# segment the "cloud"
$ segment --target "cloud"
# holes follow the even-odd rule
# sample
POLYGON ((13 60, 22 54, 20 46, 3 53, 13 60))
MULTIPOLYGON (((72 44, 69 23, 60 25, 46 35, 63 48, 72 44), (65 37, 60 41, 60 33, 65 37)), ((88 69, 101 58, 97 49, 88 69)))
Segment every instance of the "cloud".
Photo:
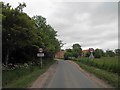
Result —
MULTIPOLYGON (((63 43, 66 43, 63 48, 63 49, 70 48, 75 43, 79 43, 82 47, 83 49, 87 49, 91 47, 95 48, 108 49, 113 49, 118 48, 118 3, 116 2, 108 2, 105 0, 106 2, 101 2, 98 0, 100 2, 82 2, 68 1, 58 0, 60 1, 52 0, 43 0, 45 1, 37 0, 9 0, 10 3, 11 1, 12 6, 19 5, 16 3, 21 2, 26 2, 27 6, 26 9, 23 10, 28 13, 31 17, 35 15, 42 15, 42 16, 47 18, 47 23, 51 25, 58 33, 59 36, 57 38, 63 41, 63 43)), ((2 0, 5 1, 7 2, 7 0, 2 0)))
POLYGON ((50 21, 48 20, 56 29, 60 35, 59 38, 63 40, 63 42, 66 42, 66 45, 63 47, 66 48, 71 48, 72 44, 76 42, 79 42, 85 50, 85 48, 87 48, 91 47, 96 48, 104 48, 102 49, 109 48, 117 48, 118 34, 118 15, 117 10, 118 8, 117 3, 96 3, 79 3, 73 2, 71 3, 62 3, 58 4, 60 5, 56 12, 51 15, 53 15, 51 19, 56 18, 55 21, 55 22, 50 20, 50 21), (62 20, 62 21, 60 24, 59 22, 62 20), (57 26, 59 27, 56 27, 57 26))

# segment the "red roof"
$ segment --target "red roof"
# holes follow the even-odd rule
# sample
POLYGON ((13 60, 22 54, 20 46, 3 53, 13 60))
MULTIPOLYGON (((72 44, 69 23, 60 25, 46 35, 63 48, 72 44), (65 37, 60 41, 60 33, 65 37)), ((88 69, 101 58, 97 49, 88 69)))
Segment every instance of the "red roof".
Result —
POLYGON ((82 50, 82 52, 89 52, 89 49, 85 49, 87 50, 82 50))

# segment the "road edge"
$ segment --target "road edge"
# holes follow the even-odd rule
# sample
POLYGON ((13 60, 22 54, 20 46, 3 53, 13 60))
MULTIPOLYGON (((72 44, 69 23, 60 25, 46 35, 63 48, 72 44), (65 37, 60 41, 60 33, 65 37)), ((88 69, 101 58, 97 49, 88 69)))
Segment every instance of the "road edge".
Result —
POLYGON ((45 72, 41 75, 34 81, 30 87, 27 88, 45 88, 48 84, 51 79, 51 78, 54 74, 56 72, 56 68, 57 64, 55 63, 51 65, 46 72, 45 72))
POLYGON ((89 72, 88 72, 83 69, 76 63, 74 61, 68 60, 71 64, 73 64, 83 73, 92 80, 96 82, 97 84, 103 88, 114 88, 114 87, 110 85, 103 80, 98 77, 97 77, 93 74, 89 72))

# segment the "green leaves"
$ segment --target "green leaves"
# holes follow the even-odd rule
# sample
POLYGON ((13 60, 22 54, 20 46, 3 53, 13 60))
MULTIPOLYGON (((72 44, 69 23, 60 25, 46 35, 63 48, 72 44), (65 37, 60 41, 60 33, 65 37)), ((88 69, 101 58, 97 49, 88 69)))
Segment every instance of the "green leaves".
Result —
POLYGON ((60 50, 60 42, 59 42, 57 38, 56 40, 57 33, 51 26, 46 24, 46 19, 44 17, 40 16, 34 16, 33 18, 35 21, 35 23, 37 31, 37 35, 39 39, 41 39, 42 46, 38 46, 41 47, 45 48, 44 49, 45 54, 46 52, 46 56, 47 58, 51 56, 52 57, 54 57, 54 54, 58 51, 60 50))
POLYGON ((72 48, 73 46, 73 49, 66 49, 66 51, 64 57, 66 59, 79 58, 77 57, 81 56, 82 52, 82 49, 80 45, 76 43, 77 44, 73 44, 72 48))
POLYGON ((3 62, 4 62, 8 61, 9 63, 12 62, 13 64, 13 61, 17 63, 18 62, 19 64, 19 60, 21 62, 25 62, 29 60, 31 60, 36 57, 37 50, 36 49, 40 47, 44 49, 45 57, 47 58, 51 57, 53 58, 55 53, 60 49, 60 43, 58 39, 56 39, 57 33, 51 26, 46 24, 46 18, 45 18, 41 16, 35 16, 32 18, 30 18, 27 14, 23 12, 23 8, 27 6, 26 5, 25 3, 21 4, 20 2, 19 6, 14 9, 8 4, 4 5, 4 2, 2 6, 3 7, 2 16, 3 25, 2 29, 3 39, 2 37, 3 51, 3 62), (6 60, 6 57, 9 56, 8 59, 10 60, 6 60), (8 51, 10 52, 7 52, 8 51), (30 52, 27 52, 28 51, 30 52))
POLYGON ((115 53, 111 50, 107 50, 106 52, 107 56, 114 57, 115 55, 115 53))
POLYGON ((82 52, 81 46, 78 44, 73 44, 73 56, 77 58, 77 57, 81 56, 82 52))
POLYGON ((101 56, 101 52, 100 49, 96 49, 95 52, 94 56, 96 57, 94 58, 101 58, 102 54, 101 56))

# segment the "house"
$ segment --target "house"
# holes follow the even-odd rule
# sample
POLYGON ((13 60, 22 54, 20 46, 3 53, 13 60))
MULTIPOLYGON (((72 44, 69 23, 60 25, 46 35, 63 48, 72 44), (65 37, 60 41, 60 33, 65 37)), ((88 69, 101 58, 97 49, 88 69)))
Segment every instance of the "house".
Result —
POLYGON ((64 58, 64 55, 65 51, 60 51, 55 54, 55 58, 64 58))
POLYGON ((86 56, 87 53, 89 53, 89 49, 85 49, 87 50, 82 50, 82 56, 86 56))
POLYGON ((86 56, 86 54, 90 52, 94 52, 94 49, 92 48, 87 49, 82 51, 82 56, 86 56))

